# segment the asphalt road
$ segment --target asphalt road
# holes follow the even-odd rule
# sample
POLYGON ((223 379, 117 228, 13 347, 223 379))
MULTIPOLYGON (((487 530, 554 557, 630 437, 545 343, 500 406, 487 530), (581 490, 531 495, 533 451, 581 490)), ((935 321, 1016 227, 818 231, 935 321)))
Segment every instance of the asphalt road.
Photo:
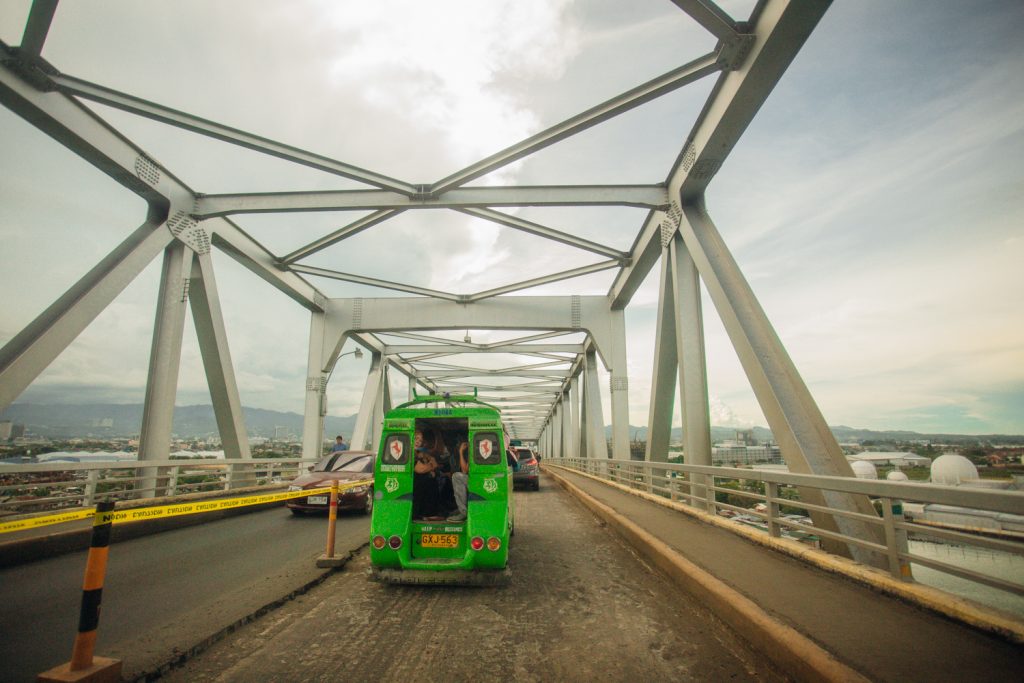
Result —
MULTIPOLYGON (((262 607, 322 578, 327 570, 315 568, 315 559, 325 551, 327 516, 294 516, 282 507, 121 542, 111 545, 95 654, 122 659, 128 676, 153 669, 262 607)), ((77 552, 0 571, 0 682, 34 681, 36 674, 69 660, 77 625, 86 552, 77 552)), ((342 513, 338 520, 336 539, 338 552, 358 547, 368 541, 368 517, 342 513)))
POLYGON ((545 482, 539 492, 516 493, 516 532, 511 545, 512 584, 488 588, 380 585, 367 580, 368 562, 366 551, 310 591, 230 634, 164 677, 177 683, 275 681, 518 681, 782 681, 770 665, 706 610, 649 567, 637 555, 561 489, 545 482))

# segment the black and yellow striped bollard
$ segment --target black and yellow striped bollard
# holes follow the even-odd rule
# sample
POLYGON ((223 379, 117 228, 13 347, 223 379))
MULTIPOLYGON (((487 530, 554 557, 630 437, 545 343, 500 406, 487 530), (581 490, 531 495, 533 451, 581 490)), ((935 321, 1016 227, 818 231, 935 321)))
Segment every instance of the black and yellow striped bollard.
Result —
POLYGON ((94 516, 92 537, 83 582, 83 590, 78 629, 72 652, 71 661, 38 675, 37 681, 85 682, 96 683, 119 682, 121 678, 122 661, 113 659, 93 656, 100 613, 101 601, 109 548, 114 506, 114 501, 99 502, 94 516))

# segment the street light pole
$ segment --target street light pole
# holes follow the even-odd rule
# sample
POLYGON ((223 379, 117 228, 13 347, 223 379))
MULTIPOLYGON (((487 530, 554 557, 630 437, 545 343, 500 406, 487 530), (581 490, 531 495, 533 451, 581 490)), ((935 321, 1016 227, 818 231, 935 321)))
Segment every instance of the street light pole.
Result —
MULTIPOLYGON (((327 387, 333 374, 338 362, 342 358, 349 355, 354 355, 355 359, 363 359, 364 353, 361 347, 356 347, 353 351, 347 352, 339 355, 336 360, 329 373, 321 394, 320 406, 321 424, 324 424, 327 413, 327 387)), ((318 458, 322 458, 324 454, 324 443, 323 434, 321 433, 320 445, 319 449, 318 458)))

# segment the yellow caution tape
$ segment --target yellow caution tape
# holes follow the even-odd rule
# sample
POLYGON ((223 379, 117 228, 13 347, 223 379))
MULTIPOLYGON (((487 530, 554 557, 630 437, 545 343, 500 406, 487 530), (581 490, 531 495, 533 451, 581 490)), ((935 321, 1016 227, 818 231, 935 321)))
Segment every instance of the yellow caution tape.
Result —
MULTIPOLYGON (((331 487, 318 488, 233 498, 141 508, 118 510, 98 514, 94 508, 23 519, 0 524, 0 534, 84 519, 95 516, 97 525, 108 522, 122 523, 202 513, 282 501, 297 498, 330 493, 331 487)), ((373 483, 368 479, 338 485, 339 493, 373 483)))
POLYGON ((4 533, 23 530, 60 523, 74 521, 91 517, 95 514, 95 509, 87 509, 77 511, 31 518, 27 518, 10 522, 0 523, 0 533, 4 533))

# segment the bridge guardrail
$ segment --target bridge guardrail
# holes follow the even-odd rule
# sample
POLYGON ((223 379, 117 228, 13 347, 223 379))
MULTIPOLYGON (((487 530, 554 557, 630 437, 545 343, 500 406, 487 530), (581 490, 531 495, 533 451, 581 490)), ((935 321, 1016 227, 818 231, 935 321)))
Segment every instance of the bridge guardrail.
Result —
POLYGON ((740 520, 774 537, 787 536, 806 542, 820 536, 865 548, 886 558, 890 573, 899 580, 912 581, 911 564, 918 564, 970 581, 1024 596, 1024 584, 969 569, 911 552, 907 542, 908 536, 998 551, 1024 558, 1024 492, 824 476, 762 470, 615 459, 547 458, 545 464, 557 465, 652 494, 718 516, 742 516, 740 520), (882 527, 885 545, 823 529, 784 514, 785 508, 857 519, 882 527), (801 502, 797 491, 800 487, 814 488, 824 492, 839 492, 868 495, 880 513, 873 516, 801 502), (945 512, 988 513, 979 519, 1003 521, 1011 528, 997 527, 983 528, 960 524, 929 522, 921 517, 930 505, 940 506, 945 512), (922 512, 907 516, 907 504, 919 506, 922 512), (737 503, 751 502, 749 507, 737 503))
POLYGON ((220 490, 226 491, 246 487, 277 483, 283 484, 301 474, 304 466, 316 463, 316 458, 230 459, 195 459, 108 461, 84 463, 41 463, 6 466, 0 470, 0 520, 13 515, 40 513, 69 508, 93 506, 98 499, 138 500, 220 490))

